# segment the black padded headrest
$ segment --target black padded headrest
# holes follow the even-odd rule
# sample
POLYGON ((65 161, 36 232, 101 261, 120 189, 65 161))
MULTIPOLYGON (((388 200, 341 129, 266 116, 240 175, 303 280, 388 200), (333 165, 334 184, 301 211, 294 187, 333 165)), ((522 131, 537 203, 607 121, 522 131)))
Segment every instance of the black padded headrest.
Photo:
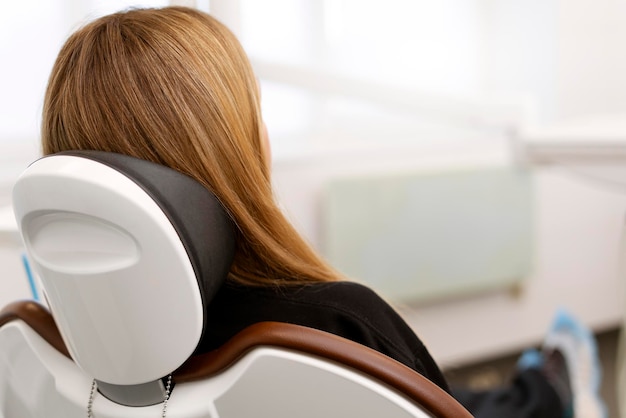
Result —
MULTIPOLYGON (((129 178, 144 190, 162 210, 178 234, 191 262, 199 285, 203 306, 208 305, 226 279, 234 257, 236 241, 235 226, 225 209, 215 195, 194 179, 165 166, 122 154, 91 150, 87 151, 70 151, 53 154, 81 157, 107 165, 129 178)), ((204 309, 203 333, 207 322, 206 309, 204 309)))

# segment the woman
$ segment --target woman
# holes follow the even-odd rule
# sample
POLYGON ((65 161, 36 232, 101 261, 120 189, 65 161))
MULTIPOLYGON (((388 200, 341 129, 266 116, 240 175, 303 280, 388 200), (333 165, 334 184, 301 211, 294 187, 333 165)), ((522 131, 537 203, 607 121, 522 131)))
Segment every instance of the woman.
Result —
MULTIPOLYGON (((161 9, 138 9, 102 17, 74 33, 63 47, 53 68, 44 102, 42 129, 43 154, 88 149, 121 153, 166 165, 192 177, 209 189, 219 198, 238 228, 236 255, 226 284, 208 308, 213 321, 197 350, 206 351, 215 348, 246 326, 259 321, 271 320, 296 323, 328 331, 371 347, 409 366, 446 390, 450 390, 440 370, 420 340, 394 310, 368 288, 346 281, 315 254, 289 223, 275 203, 271 189, 269 144, 261 115, 257 82, 245 53, 232 33, 210 16, 192 9, 173 7, 161 9)), ((530 367, 521 372, 510 387, 484 393, 458 392, 459 399, 477 416, 512 417, 564 417, 572 401, 571 369, 580 358, 575 342, 573 350, 554 350, 547 362, 551 367, 530 367)))

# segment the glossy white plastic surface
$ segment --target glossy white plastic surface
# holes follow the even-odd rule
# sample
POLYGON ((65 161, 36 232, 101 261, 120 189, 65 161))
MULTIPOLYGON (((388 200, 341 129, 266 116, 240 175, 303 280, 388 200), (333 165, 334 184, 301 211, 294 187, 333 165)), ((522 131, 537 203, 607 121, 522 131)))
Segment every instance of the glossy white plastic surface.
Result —
POLYGON ((161 210, 147 193, 124 175, 106 165, 84 158, 69 156, 53 156, 36 161, 19 178, 14 188, 13 203, 19 228, 35 271, 39 274, 52 312, 73 358, 91 376, 108 383, 124 385, 145 383, 166 375, 183 363, 196 347, 202 330, 203 310, 197 282, 186 252, 175 230, 161 210))

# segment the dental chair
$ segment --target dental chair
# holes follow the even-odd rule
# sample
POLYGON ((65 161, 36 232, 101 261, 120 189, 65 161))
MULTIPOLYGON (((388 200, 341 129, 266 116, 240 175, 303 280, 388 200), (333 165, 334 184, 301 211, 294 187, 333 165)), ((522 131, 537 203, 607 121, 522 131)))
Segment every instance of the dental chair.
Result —
POLYGON ((462 418, 471 416, 459 403, 431 382, 409 368, 369 348, 325 332, 291 324, 262 322, 247 328, 217 350, 203 354, 193 353, 204 332, 206 309, 227 276, 235 249, 235 227, 217 199, 199 183, 169 168, 118 154, 90 151, 77 151, 45 157, 29 166, 14 186, 13 208, 29 258, 39 278, 45 298, 44 302, 19 301, 6 306, 0 314, 0 418, 149 417, 210 418, 283 417, 423 417, 462 418))

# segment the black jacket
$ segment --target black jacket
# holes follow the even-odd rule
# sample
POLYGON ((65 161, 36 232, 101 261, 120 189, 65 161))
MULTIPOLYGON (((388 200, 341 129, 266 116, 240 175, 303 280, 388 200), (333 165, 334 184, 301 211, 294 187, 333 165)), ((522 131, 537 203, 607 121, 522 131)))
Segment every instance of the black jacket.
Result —
POLYGON ((242 329, 254 323, 264 321, 275 321, 297 324, 329 332, 372 348, 412 368, 448 392, 449 388, 441 372, 424 345, 397 312, 369 288, 353 282, 334 282, 295 287, 271 288, 249 287, 226 283, 208 307, 208 322, 205 333, 196 352, 204 352, 217 348, 242 329))

